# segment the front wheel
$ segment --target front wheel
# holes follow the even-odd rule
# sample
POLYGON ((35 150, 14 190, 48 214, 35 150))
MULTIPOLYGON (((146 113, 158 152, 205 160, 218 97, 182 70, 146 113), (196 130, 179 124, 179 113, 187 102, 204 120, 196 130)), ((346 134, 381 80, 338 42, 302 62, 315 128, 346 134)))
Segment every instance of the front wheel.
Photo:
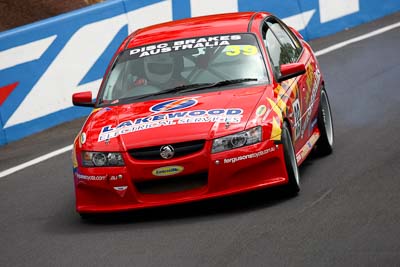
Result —
POLYGON ((321 91, 320 102, 318 112, 318 127, 320 131, 320 137, 316 145, 316 151, 317 155, 324 156, 332 153, 333 149, 334 140, 333 125, 332 116, 328 96, 324 87, 321 91))
POLYGON ((299 172, 293 145, 288 125, 285 121, 282 128, 282 141, 284 152, 284 157, 286 169, 288 176, 289 181, 287 187, 288 192, 293 195, 295 195, 299 192, 300 188, 300 183, 299 172))
POLYGON ((86 221, 89 220, 89 221, 93 219, 95 216, 95 214, 91 213, 79 213, 80 216, 82 220, 86 221))

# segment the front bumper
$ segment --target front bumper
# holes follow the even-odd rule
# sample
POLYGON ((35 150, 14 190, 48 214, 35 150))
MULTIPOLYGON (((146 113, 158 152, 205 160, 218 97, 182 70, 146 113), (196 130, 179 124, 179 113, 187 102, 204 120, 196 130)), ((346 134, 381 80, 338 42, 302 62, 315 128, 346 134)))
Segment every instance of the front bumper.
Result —
POLYGON ((89 168, 79 167, 74 168, 74 175, 76 198, 76 208, 79 213, 94 213, 123 211, 176 204, 224 196, 287 183, 288 181, 284 162, 282 145, 276 145, 273 141, 269 140, 257 144, 211 155, 211 142, 207 142, 202 150, 196 153, 175 159, 165 160, 134 160, 127 152, 124 156, 126 167, 89 168), (160 192, 160 184, 164 187, 160 192), (182 186, 187 181, 188 186, 182 186), (177 188, 176 180, 180 184, 177 188))

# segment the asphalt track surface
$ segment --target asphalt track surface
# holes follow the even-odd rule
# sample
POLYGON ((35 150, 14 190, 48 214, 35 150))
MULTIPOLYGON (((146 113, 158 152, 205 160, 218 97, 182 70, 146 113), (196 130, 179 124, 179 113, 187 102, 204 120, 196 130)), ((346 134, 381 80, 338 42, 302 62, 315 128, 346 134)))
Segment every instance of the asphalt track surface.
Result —
MULTIPOLYGON (((0 179, 0 266, 246 266, 382 266, 400 266, 400 44, 400 27, 382 34, 353 44, 319 57, 333 111, 336 141, 334 153, 328 157, 308 159, 300 169, 302 190, 297 197, 289 198, 279 191, 271 189, 210 201, 101 217, 88 221, 81 220, 74 210, 74 197, 70 153, 65 153, 0 179)), ((0 148, 0 171, 70 144, 84 120, 78 120, 0 148)), ((336 35, 311 42, 316 50, 400 21, 400 13, 388 17, 336 35)))

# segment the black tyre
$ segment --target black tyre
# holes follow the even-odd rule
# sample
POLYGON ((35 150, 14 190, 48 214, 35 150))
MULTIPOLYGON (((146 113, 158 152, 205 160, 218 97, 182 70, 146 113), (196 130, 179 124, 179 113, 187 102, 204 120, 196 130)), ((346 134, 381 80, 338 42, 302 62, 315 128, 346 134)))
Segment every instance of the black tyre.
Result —
POLYGON ((87 213, 79 213, 80 216, 82 220, 89 220, 93 219, 94 215, 95 214, 87 213))
POLYGON ((296 158, 292 141, 288 125, 285 121, 282 128, 282 141, 284 152, 285 165, 289 180, 289 182, 287 186, 287 190, 289 194, 295 195, 299 192, 300 188, 299 173, 296 158))
POLYGON ((318 127, 320 131, 320 137, 316 145, 316 154, 320 156, 324 156, 332 153, 333 149, 334 139, 333 123, 331 111, 328 96, 324 87, 321 91, 321 93, 318 114, 318 127))

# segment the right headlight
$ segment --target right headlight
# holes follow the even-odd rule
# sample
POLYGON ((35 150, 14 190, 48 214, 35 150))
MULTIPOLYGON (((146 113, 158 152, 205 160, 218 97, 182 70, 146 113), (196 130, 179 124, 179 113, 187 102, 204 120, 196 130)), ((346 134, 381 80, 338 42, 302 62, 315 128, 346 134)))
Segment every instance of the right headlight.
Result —
POLYGON ((237 148, 250 145, 261 142, 262 138, 262 126, 258 126, 251 129, 230 135, 215 139, 213 142, 212 153, 216 153, 237 148))
POLYGON ((111 152, 95 152, 85 151, 83 152, 82 153, 82 165, 85 167, 99 167, 118 166, 125 166, 124 161, 121 153, 111 152))

